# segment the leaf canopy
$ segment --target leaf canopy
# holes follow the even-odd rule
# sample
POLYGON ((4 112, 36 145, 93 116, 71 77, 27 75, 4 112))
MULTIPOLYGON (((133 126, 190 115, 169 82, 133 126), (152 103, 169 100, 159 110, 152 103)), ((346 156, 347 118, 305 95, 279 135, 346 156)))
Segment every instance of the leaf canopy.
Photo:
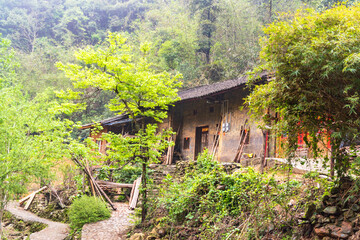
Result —
POLYGON ((262 49, 260 55, 263 64, 256 71, 265 70, 274 74, 275 78, 269 83, 256 87, 254 93, 247 99, 253 114, 258 116, 263 114, 265 110, 269 108, 280 113, 281 118, 277 125, 281 133, 286 131, 289 135, 289 143, 292 151, 296 150, 297 139, 297 133, 306 132, 312 136, 306 140, 316 150, 316 143, 322 140, 318 133, 324 130, 332 134, 332 146, 339 146, 341 142, 352 142, 358 135, 360 128, 360 121, 359 117, 360 109, 359 95, 360 85, 360 63, 359 58, 360 46, 359 42, 360 36, 360 4, 349 7, 340 5, 323 12, 316 12, 312 10, 299 10, 292 19, 274 22, 264 29, 266 35, 261 41, 262 49))
MULTIPOLYGON (((126 44, 126 39, 119 34, 110 33, 105 43, 98 48, 90 47, 77 51, 75 55, 80 64, 66 64, 58 63, 58 67, 72 80, 75 88, 85 88, 94 87, 106 91, 111 91, 116 93, 116 97, 111 100, 108 107, 119 114, 128 113, 132 118, 143 117, 149 117, 159 121, 167 116, 166 112, 169 106, 178 99, 177 92, 177 87, 181 85, 178 81, 181 77, 180 73, 174 76, 167 72, 157 72, 151 65, 146 58, 146 54, 149 48, 148 44, 144 44, 140 47, 143 55, 139 56, 135 55, 132 47, 126 44)), ((73 96, 75 92, 70 92, 73 96)))

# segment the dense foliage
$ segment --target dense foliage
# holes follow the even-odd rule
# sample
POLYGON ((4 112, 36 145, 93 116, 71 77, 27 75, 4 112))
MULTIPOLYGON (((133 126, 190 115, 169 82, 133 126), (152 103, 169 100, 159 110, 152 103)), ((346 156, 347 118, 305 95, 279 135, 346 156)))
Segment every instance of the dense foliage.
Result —
POLYGON ((321 142, 326 146, 327 136, 331 136, 331 149, 333 157, 337 159, 336 168, 339 174, 346 172, 349 165, 342 152, 341 147, 348 145, 355 144, 359 136, 360 122, 358 115, 360 111, 360 101, 359 94, 360 86, 359 63, 359 47, 358 40, 360 36, 360 5, 355 5, 351 7, 341 5, 320 13, 310 10, 297 12, 294 19, 275 22, 265 29, 267 36, 262 39, 262 46, 261 57, 264 64, 258 68, 274 73, 275 78, 266 85, 258 86, 253 94, 248 97, 248 102, 254 114, 261 115, 269 108, 280 113, 280 118, 275 127, 279 127, 279 133, 288 132, 289 151, 293 153, 297 147, 297 133, 309 133, 304 139, 312 149, 316 156, 321 142))
POLYGON ((302 183, 296 180, 279 181, 269 174, 261 174, 250 168, 246 168, 230 173, 220 164, 214 161, 205 153, 199 157, 197 161, 190 164, 186 170, 186 174, 180 181, 170 176, 165 180, 165 185, 151 217, 159 220, 162 227, 167 228, 167 232, 177 239, 186 239, 190 236, 194 239, 256 239, 266 235, 270 236, 275 227, 275 232, 282 232, 300 239, 300 233, 296 229, 297 223, 295 219, 302 215, 307 201, 313 201, 318 198, 321 193, 317 187, 311 188, 309 184, 305 189, 302 183), (291 204, 292 199, 296 199, 298 205, 291 204))
MULTIPOLYGON (((57 89, 65 89, 71 87, 71 82, 53 65, 58 61, 67 62, 74 61, 72 53, 76 48, 101 44, 110 32, 121 32, 135 45, 150 40, 153 46, 149 56, 157 69, 175 73, 179 72, 184 76, 183 81, 185 87, 236 78, 257 65, 260 47, 257 39, 263 35, 262 27, 278 18, 278 12, 291 12, 304 6, 320 10, 331 7, 340 0, 214 0, 183 0, 161 1, 106 0, 102 1, 86 0, 20 0, 14 1, 0 0, 0 33, 11 40, 20 60, 20 73, 24 91, 33 96, 49 87, 57 89)), ((81 101, 85 101, 87 106, 84 111, 71 115, 72 120, 87 123, 114 115, 104 106, 113 96, 93 88, 83 91, 84 95, 81 101)), ((350 4, 355 1, 346 1, 350 4)))
MULTIPOLYGON (((189 83, 196 81, 220 80, 226 77, 235 77, 256 62, 258 47, 257 39, 260 34, 260 27, 276 18, 276 13, 280 11, 291 11, 307 3, 314 7, 324 5, 315 1, 297 1, 279 0, 275 1, 247 0, 236 1, 232 0, 218 0, 210 1, 198 0, 186 1, 182 0, 172 1, 112 1, 108 0, 99 2, 92 0, 71 1, 53 0, 30 1, 22 0, 18 1, 0 1, 0 32, 11 39, 17 48, 46 66, 46 62, 38 58, 40 54, 52 63, 65 57, 66 52, 75 46, 96 45, 106 38, 108 32, 129 32, 134 40, 147 38, 156 43, 159 56, 154 55, 159 61, 159 67, 186 71, 189 83), (195 63, 192 69, 193 73, 185 69, 195 63), (227 68, 227 63, 237 70, 227 68)), ((43 71, 53 71, 47 66, 43 71)))
MULTIPOLYGON (((352 144, 359 134, 359 53, 360 5, 348 7, 344 5, 331 9, 336 0, 177 0, 170 1, 94 0, 0 0, 0 33, 12 40, 0 39, 0 217, 7 201, 25 190, 26 183, 32 181, 49 182, 51 166, 69 152, 86 166, 88 162, 107 160, 113 168, 118 168, 129 162, 142 165, 142 204, 146 210, 147 168, 150 163, 156 162, 169 144, 166 140, 172 132, 157 132, 155 125, 146 125, 145 117, 160 122, 166 117, 167 109, 177 98, 178 80, 186 87, 234 78, 257 65, 260 48, 262 65, 259 69, 274 72, 275 80, 258 88, 248 99, 251 111, 259 116, 269 109, 281 114, 273 129, 288 137, 290 151, 296 149, 296 137, 299 132, 309 133, 306 139, 316 156, 319 142, 323 141, 326 134, 331 135, 331 142, 339 173, 347 171, 348 161, 339 149, 345 144, 352 144), (106 134, 104 139, 112 143, 106 156, 94 156, 95 143, 87 139, 88 148, 70 138, 72 123, 69 119, 89 122, 113 115, 105 105, 118 114, 129 114, 137 131, 135 137, 106 134), (314 10, 293 12, 306 4, 314 10), (259 46, 258 39, 263 35, 261 28, 267 25, 264 38, 259 46), (58 90, 56 96, 48 87, 58 90), (83 110, 69 117, 70 112, 83 110), (280 10, 288 14, 277 15, 280 10)), ((241 173, 228 174, 204 155, 180 183, 168 181, 168 188, 159 204, 170 215, 162 220, 170 224, 181 224, 189 228, 195 227, 198 235, 203 238, 261 236, 273 220, 289 210, 286 203, 299 187, 297 181, 279 185, 271 177, 259 174, 249 169, 241 173)), ((291 219, 285 218, 285 226, 292 226, 291 219)), ((273 120, 270 115, 266 115, 265 124, 273 120)), ((129 175, 120 176, 118 180, 130 179, 129 175)), ((74 226, 82 225, 75 216, 74 226)), ((355 1, 346 1, 350 6, 355 1)))
MULTIPOLYGON (((109 33, 108 37, 104 43, 96 48, 90 47, 80 50, 74 54, 81 64, 69 64, 58 63, 58 67, 73 81, 74 88, 80 89, 95 88, 116 94, 108 104, 109 109, 119 114, 126 114, 132 121, 135 138, 118 134, 107 133, 103 138, 110 143, 108 157, 113 158, 115 165, 124 161, 138 162, 142 164, 142 199, 143 221, 146 215, 147 185, 147 169, 149 164, 157 161, 168 144, 166 140, 170 133, 170 129, 158 132, 156 122, 161 122, 166 118, 169 107, 178 99, 177 92, 180 85, 181 74, 172 75, 166 71, 157 71, 147 57, 150 48, 148 43, 143 43, 139 48, 141 54, 137 56, 135 48, 128 44, 126 38, 119 34, 109 33)), ((58 97, 74 100, 78 99, 82 92, 69 89, 65 91, 58 91, 58 97)), ((62 110, 69 113, 84 108, 84 104, 76 102, 64 102, 62 106, 62 110)))
POLYGON ((28 183, 34 183, 49 184, 52 177, 51 168, 65 157, 69 157, 69 147, 73 142, 70 136, 72 126, 72 122, 61 119, 55 110, 58 103, 54 99, 54 93, 50 92, 43 92, 31 97, 25 94, 19 80, 19 76, 16 72, 17 63, 13 51, 10 47, 10 41, 0 38, 0 77, 0 134, 1 138, 0 143, 0 225, 3 211, 8 201, 21 194, 27 191, 28 183))
POLYGON ((107 166, 104 166, 100 169, 98 177, 99 179, 108 181, 110 179, 115 182, 122 183, 127 183, 132 184, 137 178, 141 176, 142 171, 140 167, 136 165, 126 165, 121 168, 115 168, 107 166))
POLYGON ((78 229, 82 228, 84 224, 89 223, 95 222, 103 220, 110 218, 111 214, 110 210, 109 210, 104 202, 100 199, 96 197, 91 197, 84 195, 81 198, 75 199, 70 207, 68 212, 70 223, 71 229, 78 229))

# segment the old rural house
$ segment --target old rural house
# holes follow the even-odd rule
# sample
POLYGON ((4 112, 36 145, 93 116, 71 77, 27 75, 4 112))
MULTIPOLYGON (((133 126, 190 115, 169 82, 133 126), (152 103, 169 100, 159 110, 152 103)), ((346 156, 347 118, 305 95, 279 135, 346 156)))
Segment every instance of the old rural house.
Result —
MULTIPOLYGON (((169 116, 163 123, 159 124, 159 129, 171 127, 176 132, 174 149, 170 150, 174 158, 171 162, 181 159, 193 159, 206 148, 213 154, 218 161, 225 162, 230 162, 234 161, 242 143, 243 147, 242 152, 242 157, 244 161, 260 160, 264 155, 266 146, 266 157, 270 156, 275 156, 275 146, 274 142, 265 131, 259 129, 257 125, 249 119, 246 108, 242 109, 244 101, 244 97, 248 95, 249 91, 246 87, 247 77, 245 76, 235 80, 230 80, 184 90, 179 92, 180 99, 169 111, 169 116)), ((120 115, 100 122, 104 129, 102 132, 112 132, 122 134, 131 134, 131 120, 125 115, 120 115)), ((104 152, 107 145, 99 141, 99 151, 104 152)), ((93 127, 92 123, 82 126, 83 129, 93 127)), ((260 81, 266 81, 267 76, 263 75, 260 81)), ((100 134, 92 136, 96 139, 100 134)))

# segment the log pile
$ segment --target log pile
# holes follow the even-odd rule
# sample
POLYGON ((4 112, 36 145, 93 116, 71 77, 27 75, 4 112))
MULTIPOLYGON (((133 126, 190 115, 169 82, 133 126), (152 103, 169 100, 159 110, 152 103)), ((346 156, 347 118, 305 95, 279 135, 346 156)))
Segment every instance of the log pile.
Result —
POLYGON ((110 199, 105 192, 104 189, 119 188, 130 188, 132 189, 132 193, 129 200, 129 205, 130 209, 135 209, 136 206, 138 201, 139 193, 139 189, 141 181, 141 176, 131 184, 117 183, 106 181, 99 180, 95 180, 90 169, 88 162, 86 160, 86 165, 83 165, 78 159, 74 158, 74 162, 79 166, 88 177, 88 178, 93 196, 94 195, 106 200, 109 203, 113 210, 116 210, 116 208, 112 201, 110 199))
POLYGON ((95 180, 93 177, 88 164, 86 161, 86 166, 83 165, 78 159, 74 158, 74 162, 79 166, 88 177, 88 178, 93 196, 98 196, 103 199, 104 199, 109 203, 113 210, 116 210, 116 207, 103 190, 95 180))
MULTIPOLYGON (((79 166, 88 178, 89 183, 91 191, 93 195, 99 197, 103 200, 107 201, 114 211, 116 208, 114 204, 107 195, 104 190, 108 189, 121 188, 128 188, 132 189, 130 198, 127 197, 129 201, 129 208, 133 210, 136 206, 138 201, 141 181, 141 176, 135 180, 133 184, 118 183, 106 181, 99 180, 95 180, 90 169, 89 165, 87 161, 85 161, 86 165, 81 163, 78 159, 74 158, 74 162, 79 166)), ((38 193, 46 189, 50 189, 50 195, 58 199, 61 208, 65 208, 65 205, 55 189, 50 186, 44 186, 38 190, 19 200, 19 204, 21 205, 25 204, 24 209, 28 210, 36 195, 38 193)))

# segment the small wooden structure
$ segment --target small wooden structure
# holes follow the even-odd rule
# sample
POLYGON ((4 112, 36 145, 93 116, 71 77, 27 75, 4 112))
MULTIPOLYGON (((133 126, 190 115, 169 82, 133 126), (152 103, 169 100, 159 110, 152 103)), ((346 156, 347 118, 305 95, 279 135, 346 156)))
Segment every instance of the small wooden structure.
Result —
POLYGON ((24 208, 26 210, 28 210, 37 193, 38 193, 46 189, 47 188, 49 187, 45 186, 36 191, 19 200, 19 204, 21 205, 26 202, 26 204, 24 208))
POLYGON ((130 209, 135 209, 136 205, 138 201, 139 193, 139 188, 141 180, 141 176, 132 184, 116 183, 107 181, 95 180, 90 169, 88 162, 85 160, 86 165, 82 164, 78 159, 74 157, 73 159, 75 163, 79 166, 88 177, 88 179, 91 189, 93 195, 104 199, 109 203, 113 210, 116 210, 116 207, 104 191, 103 189, 104 187, 109 188, 131 188, 134 193, 132 198, 131 196, 129 202, 130 206, 130 209))

